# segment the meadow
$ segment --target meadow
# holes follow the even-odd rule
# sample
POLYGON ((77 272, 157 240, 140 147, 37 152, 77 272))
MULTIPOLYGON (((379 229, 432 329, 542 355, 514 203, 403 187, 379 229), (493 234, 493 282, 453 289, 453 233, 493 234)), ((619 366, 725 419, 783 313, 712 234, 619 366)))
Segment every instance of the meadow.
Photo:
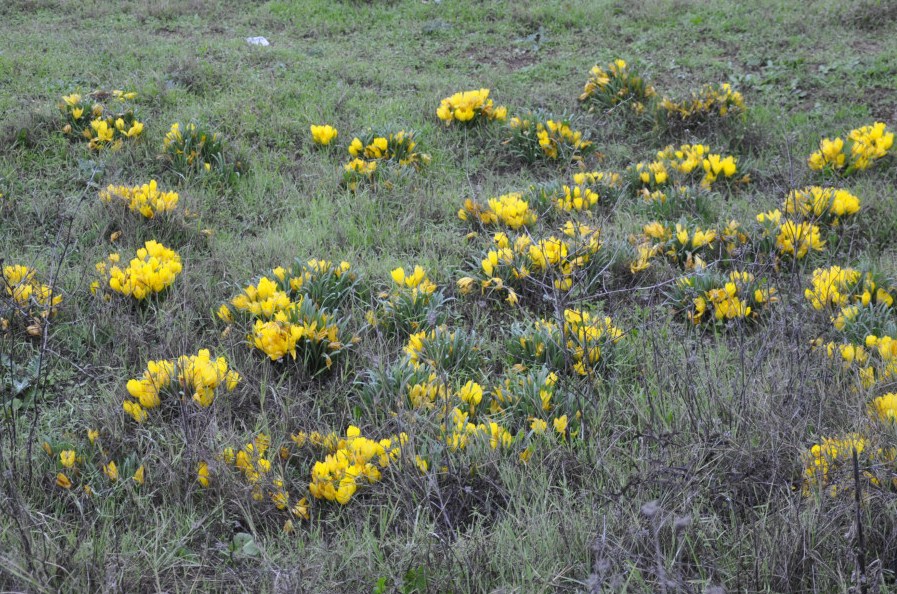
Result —
POLYGON ((890 592, 897 588, 897 151, 897 1, 565 0, 508 3, 489 0, 119 0, 5 0, 0 12, 0 592, 670 592, 890 592))

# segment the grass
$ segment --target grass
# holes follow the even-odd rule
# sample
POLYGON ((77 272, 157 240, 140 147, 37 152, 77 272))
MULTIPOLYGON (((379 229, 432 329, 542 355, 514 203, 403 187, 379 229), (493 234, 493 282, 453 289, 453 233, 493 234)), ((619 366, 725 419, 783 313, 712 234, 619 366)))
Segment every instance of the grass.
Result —
MULTIPOLYGON (((34 403, 4 412, 0 450, 0 591, 484 592, 885 592, 895 587, 897 497, 887 488, 864 488, 862 505, 855 505, 849 484, 838 497, 802 495, 802 455, 823 437, 864 430, 887 447, 896 437, 867 420, 869 392, 806 345, 831 330, 826 314, 810 310, 802 296, 814 266, 869 264, 894 277, 897 228, 894 160, 842 182, 863 201, 858 223, 826 252, 798 266, 764 270, 782 298, 761 325, 704 333, 693 330, 664 303, 663 289, 679 273, 659 264, 638 278, 628 273, 628 237, 651 219, 635 199, 597 210, 610 269, 584 301, 611 316, 627 335, 598 380, 561 376, 584 416, 578 439, 535 447, 530 459, 480 443, 450 456, 437 447, 438 415, 399 415, 398 403, 363 399, 365 371, 394 366, 407 337, 367 327, 364 319, 397 266, 422 265, 447 296, 450 325, 475 334, 482 355, 481 384, 493 387, 509 364, 507 334, 513 321, 549 315, 564 299, 536 296, 515 310, 455 294, 455 281, 478 266, 485 237, 469 240, 455 213, 466 198, 485 199, 568 176, 575 168, 558 165, 522 166, 489 131, 447 129, 434 116, 439 100, 460 90, 485 87, 514 113, 540 109, 573 116, 575 126, 590 133, 600 153, 588 166, 620 171, 668 144, 703 141, 737 158, 754 181, 744 189, 720 193, 709 211, 716 221, 743 220, 780 205, 787 190, 820 180, 805 164, 820 139, 875 121, 895 123, 897 50, 892 0, 847 3, 560 0, 542 2, 286 1, 175 1, 9 0, 0 8, 0 154, 0 261, 31 265, 61 290, 65 301, 43 339, 26 338, 23 328, 0 334, 0 394, 10 403, 7 378, 31 382, 34 403), (218 461, 211 489, 199 488, 194 467, 266 431, 276 452, 296 430, 343 431, 351 423, 377 439, 407 431, 410 451, 432 456, 430 473, 399 464, 344 505, 313 501, 311 518, 284 534, 285 513, 253 500, 249 488, 218 461), (250 281, 278 266, 315 257, 349 261, 361 279, 358 297, 342 311, 362 340, 332 374, 317 377, 254 353, 236 328, 227 336, 213 312, 250 281), (665 133, 629 122, 621 114, 585 113, 576 100, 590 68, 621 57, 638 66, 662 93, 680 96, 708 82, 730 82, 745 95, 749 115, 735 126, 665 133), (121 410, 126 380, 141 374, 147 360, 173 358, 202 348, 224 356, 244 377, 238 388, 208 409, 172 406, 138 426, 121 410), (62 136, 57 101, 69 92, 133 88, 145 134, 118 152, 94 153, 62 136), (178 250, 185 270, 163 298, 138 306, 91 297, 94 264, 114 250, 129 252, 153 237, 178 250), (345 144, 371 126, 413 129, 432 164, 385 187, 340 188, 345 144), (171 122, 201 121, 222 135, 249 170, 233 185, 174 175, 157 156, 171 122), (176 190, 195 219, 147 222, 109 211, 95 196, 105 185, 143 183, 153 178, 176 190), (111 486, 94 462, 93 497, 55 487, 57 465, 40 450, 43 442, 86 450, 86 429, 98 428, 105 458, 117 460, 123 479, 111 486), (339 150, 315 150, 307 128, 326 122, 340 129, 339 150), (128 478, 143 463, 148 479, 140 489, 128 478), (267 36, 271 47, 249 46, 245 37, 267 36)), ((308 485, 312 455, 285 470, 296 493, 308 485)))

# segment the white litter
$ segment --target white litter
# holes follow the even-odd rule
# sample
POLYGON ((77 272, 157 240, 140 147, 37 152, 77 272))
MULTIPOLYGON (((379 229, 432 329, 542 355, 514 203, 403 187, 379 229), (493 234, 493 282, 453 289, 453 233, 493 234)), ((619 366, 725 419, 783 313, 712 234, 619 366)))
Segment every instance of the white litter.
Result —
POLYGON ((258 36, 260 37, 249 37, 245 39, 250 45, 263 46, 265 47, 270 46, 270 42, 264 37, 258 36))

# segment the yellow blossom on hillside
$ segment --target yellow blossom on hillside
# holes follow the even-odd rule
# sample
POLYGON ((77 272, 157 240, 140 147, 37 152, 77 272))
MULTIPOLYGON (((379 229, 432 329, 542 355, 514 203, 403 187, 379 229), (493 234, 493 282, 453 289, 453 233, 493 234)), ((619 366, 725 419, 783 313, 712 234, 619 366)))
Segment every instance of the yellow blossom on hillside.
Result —
POLYGON ((850 173, 867 169, 873 165, 876 161, 888 155, 893 145, 894 133, 888 131, 885 122, 876 122, 871 125, 867 125, 850 131, 847 136, 850 150, 848 154, 844 152, 846 142, 840 137, 834 139, 824 138, 820 141, 819 150, 811 154, 808 160, 809 167, 814 170, 844 171, 850 173))
POLYGON ((776 245, 781 252, 797 259, 803 259, 810 250, 817 251, 823 251, 826 242, 821 239, 819 227, 805 221, 799 223, 792 220, 786 220, 781 224, 776 240, 776 245))
POLYGON ((535 223, 538 215, 531 211, 528 202, 522 199, 522 193, 512 193, 488 199, 488 209, 470 199, 466 200, 463 207, 458 213, 459 218, 463 220, 474 219, 485 225, 501 223, 514 230, 535 223))
POLYGON ((704 159, 702 163, 705 173, 705 175, 701 183, 702 187, 708 188, 721 176, 726 178, 730 178, 734 176, 737 170, 735 157, 729 156, 724 158, 720 155, 714 154, 710 154, 704 159))
POLYGON ((338 135, 337 129, 329 125, 311 125, 310 129, 314 143, 319 146, 326 146, 330 145, 332 141, 336 139, 338 135))
POLYGON ((0 294, 10 298, 15 303, 17 310, 13 313, 20 313, 32 318, 46 318, 55 314, 58 306, 63 300, 62 295, 55 291, 48 285, 42 283, 38 280, 36 270, 23 265, 3 265, 0 280, 0 294))
POLYGON ((106 279, 106 285, 115 292, 141 300, 161 292, 170 286, 182 270, 181 259, 177 253, 154 240, 150 240, 137 250, 135 258, 131 259, 127 267, 123 268, 119 266, 120 256, 116 253, 111 254, 106 261, 96 264, 96 271, 106 279))
POLYGON ((205 488, 209 487, 210 483, 210 472, 208 463, 202 460, 197 466, 197 480, 202 487, 205 488))
POLYGON ((75 463, 75 450, 62 450, 59 456, 61 465, 65 468, 72 468, 75 463))
MULTIPOLYGON (((813 489, 826 487, 831 485, 836 471, 842 468, 849 468, 854 450, 859 456, 866 448, 866 439, 859 435, 854 433, 841 438, 823 438, 821 442, 813 445, 805 456, 804 482, 804 493, 809 494, 813 489)), ((837 494, 837 486, 831 486, 831 494, 837 494)))
POLYGON ((117 203, 125 205, 130 211, 141 214, 146 218, 152 219, 158 214, 174 211, 179 201, 178 193, 159 191, 156 180, 152 180, 147 184, 132 187, 111 185, 99 193, 100 200, 107 204, 117 203))
POLYGON ((72 487, 72 483, 68 476, 61 472, 56 475, 56 485, 61 488, 68 490, 72 487))
POLYGON ((401 446, 408 438, 404 434, 377 441, 362 436, 359 427, 349 426, 346 432, 346 438, 340 442, 333 452, 315 463, 312 469, 309 491, 313 497, 337 502, 342 505, 346 505, 363 482, 374 483, 381 481, 381 470, 386 468, 400 456, 401 446))
POLYGON ((448 125, 455 122, 462 123, 470 123, 480 121, 489 121, 493 120, 504 121, 507 115, 507 109, 502 106, 496 107, 489 97, 490 91, 486 88, 482 89, 460 92, 442 100, 436 111, 437 117, 448 125))
POLYGON ((103 466, 103 472, 111 482, 116 482, 119 476, 118 469, 114 461, 110 461, 109 463, 103 466))
POLYGON ((871 410, 876 418, 881 420, 890 422, 897 421, 897 393, 888 393, 874 399, 871 406, 871 410))
POLYGON ((232 392, 242 378, 235 370, 230 369, 225 357, 212 358, 208 349, 200 349, 197 355, 182 356, 175 360, 148 361, 146 369, 141 378, 128 380, 126 389, 133 400, 124 400, 123 409, 138 423, 145 421, 148 415, 147 411, 162 405, 162 394, 169 393, 176 385, 178 394, 191 395, 191 399, 198 405, 205 408, 212 404, 216 396, 218 388, 224 388, 232 392))
POLYGON ((823 223, 834 225, 838 225, 843 217, 854 215, 860 210, 860 203, 858 197, 843 189, 829 188, 824 188, 817 186, 812 186, 806 188, 793 190, 788 194, 783 205, 785 213, 792 216, 800 216, 823 223))

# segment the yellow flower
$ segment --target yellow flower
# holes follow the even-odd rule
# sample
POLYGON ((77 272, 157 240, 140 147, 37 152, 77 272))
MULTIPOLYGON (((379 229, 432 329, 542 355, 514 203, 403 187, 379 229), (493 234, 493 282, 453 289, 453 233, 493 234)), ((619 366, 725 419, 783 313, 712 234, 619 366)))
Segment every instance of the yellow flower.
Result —
POLYGON ((145 476, 145 468, 142 464, 135 472, 132 478, 137 484, 142 486, 144 484, 145 476))
MULTIPOLYGON (((547 422, 541 419, 533 418, 531 422, 530 427, 533 432, 537 434, 542 434, 546 431, 547 427, 547 422)), ((555 421, 555 426, 557 426, 557 421, 555 421)))
POLYGON ((141 135, 144 128, 144 124, 140 122, 135 120, 130 127, 124 134, 127 138, 135 138, 141 135))
POLYGON ((208 464, 204 461, 202 461, 198 464, 197 471, 197 479, 199 483, 203 488, 207 488, 210 484, 210 473, 208 464))
POLYGON ((442 100, 436 111, 437 117, 448 125, 454 122, 473 122, 483 120, 496 120, 503 121, 506 117, 508 110, 504 107, 495 107, 493 101, 488 98, 490 90, 486 89, 481 89, 457 93, 442 100))
POLYGON ((69 106, 74 106, 79 104, 81 100, 81 94, 73 93, 67 96, 63 96, 62 98, 65 104, 69 106))
POLYGON ((553 422, 554 429, 558 434, 563 435, 566 433, 568 425, 568 419, 567 415, 563 415, 563 416, 555 418, 553 422))
POLYGON ((798 223, 792 220, 786 220, 780 225, 776 243, 777 247, 784 253, 792 256, 796 259, 802 259, 810 250, 823 251, 826 242, 821 239, 819 227, 806 221, 798 223))
POLYGON ((70 489, 72 485, 71 481, 65 474, 60 472, 56 477, 56 485, 61 488, 66 489, 70 489))
MULTIPOLYGON (((507 295, 506 300, 511 306, 516 306, 519 300, 516 292, 508 286, 507 291, 507 295)), ((572 284, 572 279, 564 279, 571 282, 572 284)), ((570 287, 565 287, 568 288, 570 287)))
POLYGON ((471 277, 463 277, 457 281, 458 289, 461 295, 466 295, 470 293, 476 283, 475 279, 471 277))
POLYGON ((871 408, 877 418, 884 421, 893 421, 897 420, 897 393, 888 393, 873 400, 871 408))
POLYGON ((309 506, 307 498, 303 497, 293 505, 290 511, 295 517, 307 520, 309 519, 309 506))
POLYGON ((151 239, 136 251, 136 255, 123 270, 118 264, 118 254, 109 255, 108 263, 101 262, 97 266, 98 272, 105 277, 107 286, 114 291, 123 295, 132 297, 140 301, 151 295, 160 293, 171 285, 182 270, 181 260, 176 252, 151 239))
POLYGON ((333 127, 329 125, 311 125, 310 129, 314 143, 320 146, 328 146, 338 135, 338 131, 333 127))
POLYGON ((109 463, 103 466, 103 472, 111 482, 117 482, 119 475, 118 470, 115 461, 110 461, 109 463))
POLYGON ((99 431, 94 429, 88 429, 87 434, 89 440, 91 444, 94 444, 96 440, 99 436, 99 431))
POLYGON ((72 468, 75 463, 75 450, 62 450, 59 455, 62 466, 66 468, 72 468))
POLYGON ((462 401, 474 407, 481 403, 483 395, 483 389, 479 384, 469 380, 461 389, 458 395, 462 401))

